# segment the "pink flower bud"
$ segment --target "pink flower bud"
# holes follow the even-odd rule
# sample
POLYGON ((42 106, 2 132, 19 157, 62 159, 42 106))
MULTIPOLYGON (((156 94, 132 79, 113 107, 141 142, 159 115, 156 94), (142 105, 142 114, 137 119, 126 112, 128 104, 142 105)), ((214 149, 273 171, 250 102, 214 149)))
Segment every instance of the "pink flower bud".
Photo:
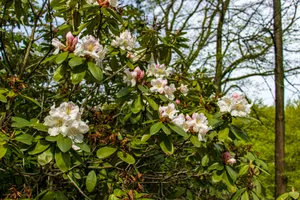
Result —
POLYGON ((236 163, 236 159, 234 158, 229 158, 231 159, 227 160, 227 163, 230 164, 235 164, 236 163))
POLYGON ((230 153, 229 152, 225 152, 223 153, 222 154, 222 159, 224 163, 228 163, 227 162, 230 158, 230 153))
POLYGON ((77 43, 78 43, 78 37, 77 36, 73 39, 71 47, 72 51, 74 51, 77 43))
POLYGON ((178 99, 176 99, 175 102, 178 106, 180 104, 180 100, 178 99))
POLYGON ((69 31, 66 35, 66 45, 69 47, 71 47, 73 42, 74 37, 72 33, 69 31))
POLYGON ((137 73, 136 78, 137 82, 140 82, 144 77, 144 71, 142 70, 138 67, 137 67, 134 69, 135 70, 133 71, 137 73))

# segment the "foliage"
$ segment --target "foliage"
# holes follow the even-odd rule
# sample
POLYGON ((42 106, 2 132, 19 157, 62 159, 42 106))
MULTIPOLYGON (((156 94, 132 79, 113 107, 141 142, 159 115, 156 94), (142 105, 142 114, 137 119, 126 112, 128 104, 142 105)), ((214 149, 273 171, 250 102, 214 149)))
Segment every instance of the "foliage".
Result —
POLYGON ((66 199, 150 199, 237 199, 262 198, 261 183, 258 174, 266 172, 267 165, 251 151, 248 137, 241 127, 249 118, 234 117, 227 113, 220 113, 217 104, 217 98, 210 97, 214 88, 210 80, 201 72, 187 73, 180 70, 186 64, 181 49, 187 40, 182 33, 165 36, 147 26, 139 17, 137 10, 125 6, 123 10, 112 7, 107 0, 100 5, 79 1, 52 0, 40 3, 33 1, 6 1, 0 3, 2 10, 1 27, 1 88, 0 92, 1 110, 0 155, 1 184, 0 193, 9 198, 66 199), (184 114, 193 115, 186 120, 198 125, 193 124, 186 130, 176 124, 167 111, 162 110, 165 105, 171 105, 184 114), (113 41, 124 39, 120 43, 126 46, 129 41, 121 35, 126 30, 130 30, 137 39, 138 47, 133 50, 112 45, 113 41), (150 66, 160 70, 156 74, 169 69, 174 72, 163 74, 169 86, 160 92, 158 83, 153 91, 154 81, 159 82, 160 78, 148 74, 150 66), (69 31, 81 38, 74 51, 73 45, 76 40, 69 31), (82 120, 87 121, 89 128, 88 133, 81 127, 82 120), (189 86, 187 95, 182 90, 181 84, 189 86), (52 54, 51 40, 56 49, 57 54, 52 54), (20 10, 32 10, 20 17, 20 10), (74 136, 85 134, 82 142, 74 136), (73 112, 77 109, 75 118, 69 119, 73 112), (29 37, 25 36, 24 29, 28 30, 29 37), (55 22, 59 22, 57 27, 52 27, 55 22), (11 28, 21 31, 7 31, 11 28), (75 104, 80 105, 80 113, 75 104), (165 111, 168 116, 162 116, 165 111), (176 100, 170 93, 175 94, 176 100), (154 65, 160 63, 165 65, 154 65))

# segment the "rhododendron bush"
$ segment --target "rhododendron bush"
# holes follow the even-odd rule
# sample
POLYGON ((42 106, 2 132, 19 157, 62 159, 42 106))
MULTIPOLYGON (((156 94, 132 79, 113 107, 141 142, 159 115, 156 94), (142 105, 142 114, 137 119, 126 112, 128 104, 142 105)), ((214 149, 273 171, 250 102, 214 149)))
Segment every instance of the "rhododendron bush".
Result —
MULTIPOLYGON (((119 3, 115 1, 77 1, 53 0, 42 5, 36 4, 33 9, 50 11, 45 14, 46 25, 37 32, 33 41, 20 36, 21 40, 11 41, 7 43, 5 57, 1 57, 2 63, 0 97, 1 104, 0 167, 1 197, 49 199, 237 199, 261 199, 264 193, 258 176, 262 173, 267 173, 265 164, 251 149, 251 142, 243 128, 252 120, 249 116, 252 104, 246 98, 245 94, 233 91, 224 96, 215 96, 213 83, 202 71, 196 70, 189 72, 181 71, 181 66, 185 64, 183 49, 187 40, 181 32, 165 37, 154 27, 147 26, 140 18, 138 11, 128 6, 119 7, 119 3), (29 54, 22 55, 30 43, 29 54), (52 27, 56 19, 58 27, 52 27), (10 47, 13 42, 18 44, 10 47)), ((33 3, 20 1, 22 8, 29 8, 33 3)), ((45 16, 41 11, 35 18, 45 16)), ((24 24, 30 23, 23 16, 24 24)))

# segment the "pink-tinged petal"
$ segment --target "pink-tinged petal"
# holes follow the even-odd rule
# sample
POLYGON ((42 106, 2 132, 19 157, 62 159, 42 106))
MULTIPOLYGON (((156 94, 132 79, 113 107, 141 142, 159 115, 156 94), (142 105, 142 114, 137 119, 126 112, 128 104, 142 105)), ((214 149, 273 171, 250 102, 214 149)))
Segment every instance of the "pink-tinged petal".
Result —
POLYGON ((73 34, 69 31, 66 35, 66 44, 69 48, 70 46, 71 48, 72 44, 74 38, 73 34))

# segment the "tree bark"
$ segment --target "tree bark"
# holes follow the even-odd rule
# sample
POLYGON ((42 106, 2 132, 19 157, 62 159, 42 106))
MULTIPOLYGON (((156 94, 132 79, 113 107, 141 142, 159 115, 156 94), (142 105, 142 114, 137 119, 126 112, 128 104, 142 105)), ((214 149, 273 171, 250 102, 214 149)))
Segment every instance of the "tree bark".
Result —
POLYGON ((284 164, 285 130, 285 126, 284 122, 285 118, 284 113, 284 79, 283 56, 283 44, 282 39, 283 35, 282 30, 281 4, 281 0, 273 0, 274 28, 274 39, 275 61, 275 108, 276 110, 275 123, 275 177, 276 193, 275 191, 276 198, 286 191, 286 179, 284 173, 284 164))
POLYGON ((216 41, 217 39, 216 48, 216 69, 214 82, 215 82, 216 90, 216 94, 217 96, 222 92, 221 83, 222 85, 223 69, 223 62, 222 43, 223 31, 223 27, 226 11, 227 11, 230 0, 225 0, 225 2, 222 1, 224 0, 219 0, 218 5, 219 7, 221 4, 221 9, 219 9, 219 19, 217 29, 217 36, 216 41))

